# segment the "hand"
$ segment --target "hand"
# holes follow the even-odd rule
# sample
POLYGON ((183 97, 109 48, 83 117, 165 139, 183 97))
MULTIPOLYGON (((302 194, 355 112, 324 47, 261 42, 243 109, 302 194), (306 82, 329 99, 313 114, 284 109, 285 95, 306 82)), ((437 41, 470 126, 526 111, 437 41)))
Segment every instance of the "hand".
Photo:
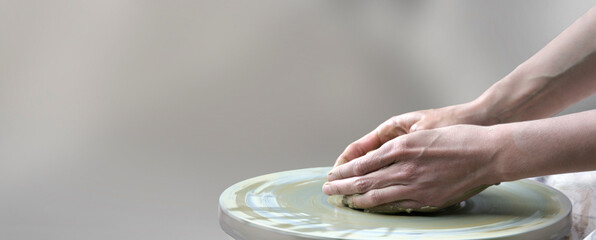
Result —
MULTIPOLYGON (((467 199, 466 193, 484 185, 491 185, 498 182, 495 173, 494 159, 500 149, 498 140, 491 132, 492 127, 485 127, 468 125, 453 126, 423 131, 418 131, 389 140, 376 150, 332 169, 323 190, 327 195, 342 195, 361 194, 350 197, 348 201, 357 208, 369 208, 386 203, 399 201, 399 206, 405 208, 419 208, 428 206, 441 207, 461 201, 462 196, 467 199)), ((413 116, 407 119, 416 119, 413 116)))
POLYGON ((476 109, 483 109, 474 102, 464 104, 451 106, 438 109, 434 109, 412 112, 393 117, 383 123, 374 130, 356 141, 350 144, 337 159, 334 165, 334 168, 366 154, 366 153, 376 149, 388 141, 402 135, 420 130, 429 129, 459 124, 485 124, 489 121, 482 111, 476 109))

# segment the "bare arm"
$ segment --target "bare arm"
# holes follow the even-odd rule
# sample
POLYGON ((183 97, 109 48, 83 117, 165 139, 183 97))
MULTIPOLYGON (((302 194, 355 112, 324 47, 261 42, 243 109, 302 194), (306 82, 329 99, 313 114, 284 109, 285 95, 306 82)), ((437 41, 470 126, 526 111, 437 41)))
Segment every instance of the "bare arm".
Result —
POLYGON ((336 162, 322 190, 327 194, 348 195, 358 193, 349 199, 355 207, 366 208, 396 201, 401 207, 418 208, 424 206, 443 206, 459 194, 483 185, 535 176, 581 171, 596 170, 596 110, 547 119, 539 119, 554 115, 568 106, 596 92, 596 7, 594 7, 541 50, 504 78, 492 86, 478 98, 470 103, 409 113, 393 117, 362 138, 349 145, 336 162), (377 149, 369 154, 365 153, 377 149))
POLYGON ((596 114, 596 110, 593 110, 559 117, 530 121, 489 126, 457 125, 406 134, 393 139, 384 144, 376 151, 334 168, 328 177, 329 181, 322 188, 326 194, 350 195, 360 193, 351 197, 349 201, 358 208, 368 208, 382 204, 397 201, 401 207, 414 209, 426 206, 446 206, 454 199, 461 199, 465 193, 480 186, 530 177, 569 172, 596 170, 596 114))
POLYGON ((472 102, 436 109, 413 112, 393 117, 365 136, 349 145, 338 158, 334 166, 340 165, 362 156, 368 152, 378 148, 386 142, 398 136, 416 131, 459 124, 488 125, 538 119, 551 116, 559 112, 568 106, 596 92, 596 5, 541 50, 487 90, 479 97, 472 102))
POLYGON ((596 6, 586 13, 541 50, 500 81, 496 83, 477 99, 472 104, 478 112, 485 111, 484 119, 477 119, 484 125, 537 119, 551 116, 561 111, 570 105, 596 92, 596 6))
POLYGON ((496 178, 492 181, 508 181, 531 177, 582 171, 596 170, 596 110, 589 111, 552 118, 508 124, 496 125, 491 127, 497 137, 494 142, 499 146, 493 160, 495 165, 494 175, 496 178))

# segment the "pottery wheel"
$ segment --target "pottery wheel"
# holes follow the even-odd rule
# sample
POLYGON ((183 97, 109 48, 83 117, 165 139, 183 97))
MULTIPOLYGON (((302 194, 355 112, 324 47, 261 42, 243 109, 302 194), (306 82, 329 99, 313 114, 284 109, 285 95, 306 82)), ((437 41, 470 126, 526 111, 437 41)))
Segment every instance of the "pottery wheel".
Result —
POLYGON ((341 203, 341 196, 326 196, 321 189, 330 167, 302 169, 269 174, 242 181, 226 189, 220 196, 220 224, 226 233, 237 239, 560 239, 569 232, 571 224, 571 203, 563 194, 545 185, 529 180, 502 183, 492 187, 450 209, 435 214, 417 215, 404 214, 400 215, 387 215, 367 213, 345 207, 341 203))

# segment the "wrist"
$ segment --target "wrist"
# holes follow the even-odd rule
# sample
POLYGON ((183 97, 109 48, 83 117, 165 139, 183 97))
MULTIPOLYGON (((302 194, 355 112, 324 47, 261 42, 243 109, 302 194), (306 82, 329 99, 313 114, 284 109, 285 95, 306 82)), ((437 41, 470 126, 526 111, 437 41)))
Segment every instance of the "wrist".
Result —
POLYGON ((454 106, 453 114, 459 118, 461 124, 466 124, 486 126, 494 125, 499 123, 497 119, 491 116, 490 109, 486 103, 483 99, 479 98, 470 102, 454 106))
POLYGON ((536 108, 531 111, 529 109, 543 102, 540 97, 544 96, 544 92, 548 90, 546 88, 551 80, 551 78, 537 75, 537 69, 533 62, 526 61, 509 74, 494 84, 481 95, 470 103, 482 117, 479 121, 483 121, 481 125, 491 125, 536 119, 542 117, 546 114, 543 110, 536 108))
POLYGON ((511 124, 501 124, 486 127, 487 131, 485 142, 489 150, 490 155, 487 157, 489 162, 487 165, 487 179, 489 179, 491 183, 495 183, 518 180, 514 165, 511 161, 512 159, 512 143, 513 141, 511 131, 511 124))

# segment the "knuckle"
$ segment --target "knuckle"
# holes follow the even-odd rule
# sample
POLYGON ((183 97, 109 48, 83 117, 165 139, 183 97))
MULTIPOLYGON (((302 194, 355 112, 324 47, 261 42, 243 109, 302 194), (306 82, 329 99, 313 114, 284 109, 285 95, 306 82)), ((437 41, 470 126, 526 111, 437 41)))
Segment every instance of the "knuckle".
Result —
POLYGON ((371 181, 366 178, 358 178, 354 183, 354 187, 357 192, 360 193, 366 192, 371 186, 371 181))
POLYGON ((399 136, 407 133, 408 132, 402 125, 402 120, 401 116, 395 116, 382 123, 377 132, 377 135, 382 142, 386 142, 399 136))
POLYGON ((377 136, 381 142, 386 142, 400 135, 397 130, 398 130, 398 125, 397 121, 395 117, 393 117, 386 121, 377 128, 377 136))
POLYGON ((369 194, 369 198, 371 206, 375 206, 379 205, 383 203, 383 197, 380 191, 370 191, 369 194))
POLYGON ((353 148, 353 144, 355 143, 352 143, 348 144, 344 150, 344 153, 348 153, 353 148))
POLYGON ((410 165, 411 164, 406 164, 408 165, 403 166, 402 170, 400 174, 400 178, 403 180, 410 181, 416 179, 417 176, 416 169, 415 167, 410 165))
POLYGON ((418 131, 431 129, 431 128, 425 120, 425 119, 422 120, 413 125, 412 130, 413 131, 418 131))
POLYGON ((337 168, 339 169, 333 173, 335 173, 335 178, 338 179, 343 179, 344 177, 343 170, 341 168, 337 168))
POLYGON ((367 167, 368 169, 367 162, 363 161, 358 161, 354 163, 354 173, 357 175, 362 175, 367 173, 367 167))
POLYGON ((347 148, 347 149, 349 153, 358 155, 362 155, 362 150, 361 146, 359 142, 354 142, 350 144, 349 144, 347 148))
POLYGON ((393 129, 398 130, 404 130, 402 124, 404 117, 403 115, 396 115, 398 116, 394 116, 387 120, 385 123, 393 129))
POLYGON ((408 148, 407 143, 407 137, 401 137, 394 140, 392 145, 392 151, 393 151, 398 154, 404 153, 407 148, 408 148))
POLYGON ((417 148, 414 144, 412 139, 408 139, 412 136, 406 135, 396 139, 392 142, 390 151, 392 152, 392 155, 395 159, 395 161, 406 160, 413 158, 416 158, 420 151, 420 148, 417 148))

